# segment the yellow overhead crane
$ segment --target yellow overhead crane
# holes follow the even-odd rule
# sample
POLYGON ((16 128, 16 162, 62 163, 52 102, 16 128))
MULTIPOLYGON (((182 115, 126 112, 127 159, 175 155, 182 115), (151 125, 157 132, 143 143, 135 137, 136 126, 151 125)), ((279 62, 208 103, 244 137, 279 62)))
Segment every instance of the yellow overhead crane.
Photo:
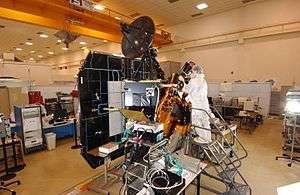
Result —
MULTIPOLYGON (((0 0, 0 18, 33 24, 55 29, 62 30, 62 29, 77 33, 81 35, 102 39, 117 43, 121 43, 122 34, 120 30, 120 21, 108 15, 102 13, 89 11, 90 10, 80 9, 76 8, 69 4, 69 0, 0 0)), ((160 33, 156 33, 154 39, 154 45, 159 46, 172 43, 170 33, 163 31, 160 33)))

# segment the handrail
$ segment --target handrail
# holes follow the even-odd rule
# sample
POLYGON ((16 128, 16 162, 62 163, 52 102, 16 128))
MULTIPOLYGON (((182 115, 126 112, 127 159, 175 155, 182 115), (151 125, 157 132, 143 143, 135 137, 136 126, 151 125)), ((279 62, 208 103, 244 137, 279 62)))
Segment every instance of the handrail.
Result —
MULTIPOLYGON (((210 120, 210 123, 217 129, 219 133, 222 137, 226 143, 228 145, 235 155, 237 159, 233 160, 232 162, 234 163, 243 159, 247 157, 248 155, 248 153, 246 149, 236 135, 228 125, 228 124, 219 113, 217 110, 214 110, 218 115, 224 123, 226 128, 228 128, 236 141, 237 141, 242 148, 245 154, 244 156, 240 157, 239 158, 235 152, 234 153, 233 147, 229 143, 225 137, 221 132, 222 130, 218 127, 214 121, 215 120, 210 120)), ((209 119, 213 119, 210 114, 206 110, 199 108, 192 108, 192 110, 196 110, 204 112, 209 118, 209 119)), ((200 128, 206 130, 208 130, 205 128, 196 126, 194 127, 200 128)), ((214 107, 211 108, 215 109, 214 107)), ((193 124, 192 126, 194 126, 193 124)))
MULTIPOLYGON (((222 137, 225 142, 231 150, 236 158, 235 160, 230 161, 230 163, 226 164, 227 166, 232 165, 235 170, 236 168, 236 170, 242 165, 241 160, 247 157, 248 156, 248 152, 247 151, 240 141, 236 135, 228 125, 228 124, 223 118, 217 110, 213 107, 210 108, 214 109, 214 110, 224 123, 225 124, 225 128, 228 128, 230 131, 235 140, 237 141, 244 151, 245 155, 241 157, 239 157, 235 151, 234 151, 232 146, 229 143, 225 137, 221 132, 222 131, 216 124, 214 120, 209 120, 211 121, 209 122, 214 125, 214 126, 222 137), (238 164, 237 165, 234 163, 238 162, 238 164)), ((211 115, 209 114, 207 110, 202 109, 198 108, 192 108, 192 110, 196 110, 204 112, 209 118, 212 119, 211 115)), ((245 184, 249 186, 248 182, 246 180, 239 171, 237 171, 238 174, 244 182, 245 184)), ((205 128, 197 127, 199 128, 207 130, 207 128, 205 128)), ((251 187, 250 190, 250 194, 252 194, 251 191, 251 187)), ((216 157, 215 159, 217 159, 216 157)), ((224 169, 223 171, 225 171, 224 169)), ((223 148, 222 149, 223 151, 223 148)))

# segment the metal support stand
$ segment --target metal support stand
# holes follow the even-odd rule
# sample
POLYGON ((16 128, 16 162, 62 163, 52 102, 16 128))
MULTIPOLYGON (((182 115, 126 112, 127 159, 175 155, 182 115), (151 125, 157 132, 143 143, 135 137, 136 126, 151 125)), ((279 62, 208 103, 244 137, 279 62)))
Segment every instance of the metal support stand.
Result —
POLYGON ((300 125, 298 124, 297 123, 297 117, 299 117, 299 116, 286 113, 285 115, 284 122, 284 130, 283 134, 285 142, 283 148, 284 152, 282 156, 276 156, 275 160, 281 159, 285 159, 289 160, 288 166, 291 167, 293 162, 296 161, 296 162, 300 162, 300 157, 298 156, 294 156, 295 150, 296 149, 298 149, 297 151, 299 152, 299 145, 297 147, 295 141, 297 128, 300 128, 300 125), (291 143, 289 143, 289 139, 290 129, 292 130, 291 135, 291 143), (288 122, 290 119, 291 117, 293 121, 292 123, 288 122))
POLYGON ((81 144, 78 144, 77 127, 77 121, 78 120, 74 119, 74 135, 75 145, 71 146, 71 149, 80 149, 82 147, 81 144))
POLYGON ((88 185, 88 189, 98 193, 103 194, 109 195, 110 193, 108 189, 109 187, 110 186, 118 180, 118 176, 108 173, 109 169, 109 165, 111 161, 110 157, 109 156, 105 156, 104 159, 104 175, 101 176, 95 179, 95 182, 89 186, 88 185))
POLYGON ((200 195, 200 175, 201 174, 197 175, 197 189, 196 192, 197 190, 197 195, 200 195))

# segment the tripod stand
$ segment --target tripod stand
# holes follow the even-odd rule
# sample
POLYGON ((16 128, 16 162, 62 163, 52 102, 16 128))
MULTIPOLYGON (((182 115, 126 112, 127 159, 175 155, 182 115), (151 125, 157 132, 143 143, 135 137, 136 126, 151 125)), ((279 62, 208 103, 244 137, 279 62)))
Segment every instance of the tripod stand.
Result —
POLYGON ((1 180, 0 187, 0 191, 2 190, 6 191, 11 192, 12 195, 16 195, 16 192, 7 188, 7 186, 14 184, 20 185, 20 181, 18 180, 12 182, 6 183, 4 182, 12 179, 17 176, 15 175, 17 174, 11 173, 9 172, 8 165, 8 158, 6 148, 7 144, 5 142, 5 137, 3 137, 1 138, 2 144, 3 154, 4 158, 5 170, 5 174, 0 177, 0 182, 1 180))

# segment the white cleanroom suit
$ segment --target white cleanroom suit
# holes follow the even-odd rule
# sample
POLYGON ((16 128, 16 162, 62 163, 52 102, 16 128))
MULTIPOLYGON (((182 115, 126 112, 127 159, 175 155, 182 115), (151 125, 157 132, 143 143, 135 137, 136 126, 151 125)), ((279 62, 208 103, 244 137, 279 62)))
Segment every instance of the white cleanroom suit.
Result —
MULTIPOLYGON (((209 117, 205 112, 195 109, 202 109, 208 112, 211 116, 212 117, 214 117, 210 109, 208 100, 207 96, 208 92, 208 88, 202 68, 198 65, 194 65, 192 69, 191 78, 188 84, 186 85, 184 90, 189 94, 187 98, 187 100, 191 102, 192 104, 192 124, 196 126, 208 129, 210 129, 210 126, 209 117)), ((200 128, 195 128, 195 130, 201 141, 202 142, 211 142, 211 131, 202 129, 200 128)))

